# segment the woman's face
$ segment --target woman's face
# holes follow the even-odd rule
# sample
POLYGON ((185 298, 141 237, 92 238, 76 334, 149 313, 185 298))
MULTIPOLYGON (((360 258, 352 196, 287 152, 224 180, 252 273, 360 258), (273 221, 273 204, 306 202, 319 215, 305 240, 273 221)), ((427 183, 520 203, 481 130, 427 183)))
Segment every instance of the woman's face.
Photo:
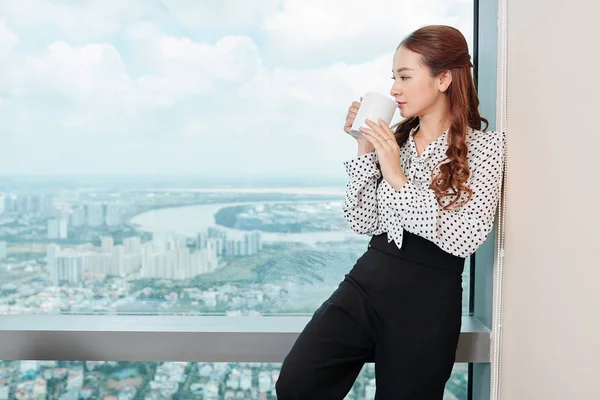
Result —
POLYGON ((393 59, 393 76, 394 82, 391 88, 390 93, 395 99, 399 105, 401 117, 408 119, 417 116, 421 117, 436 109, 441 105, 440 102, 446 102, 444 93, 447 89, 450 82, 445 82, 451 79, 449 71, 437 77, 431 76, 431 70, 422 63, 420 54, 411 51, 401 46, 396 52, 393 59))

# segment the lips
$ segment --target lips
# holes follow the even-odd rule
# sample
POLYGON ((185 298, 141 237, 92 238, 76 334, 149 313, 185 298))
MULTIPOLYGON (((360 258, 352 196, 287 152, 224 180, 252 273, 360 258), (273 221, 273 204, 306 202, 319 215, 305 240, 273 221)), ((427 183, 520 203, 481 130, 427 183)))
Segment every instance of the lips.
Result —
POLYGON ((397 104, 399 108, 403 107, 406 103, 407 102, 397 102, 397 104))

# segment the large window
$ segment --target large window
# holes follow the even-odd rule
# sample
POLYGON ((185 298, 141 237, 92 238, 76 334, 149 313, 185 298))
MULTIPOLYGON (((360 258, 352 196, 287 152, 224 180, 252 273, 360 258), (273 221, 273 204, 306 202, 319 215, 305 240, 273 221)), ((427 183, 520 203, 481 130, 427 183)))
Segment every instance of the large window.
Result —
MULTIPOLYGON (((0 180, 0 314, 113 315, 216 315, 239 316, 310 315, 334 289, 364 251, 370 238, 353 233, 343 217, 342 208, 347 177, 341 162, 356 156, 356 141, 342 131, 348 105, 369 90, 389 93, 392 53, 403 36, 424 24, 450 24, 466 35, 473 55, 473 2, 464 0, 388 1, 229 1, 141 0, 119 1, 3 0, 0 9, 0 180)), ((12 390, 27 379, 46 379, 43 364, 35 364, 37 373, 11 374, 15 362, 5 361, 0 369, 15 378, 7 381, 12 390)), ((467 264, 464 279, 464 315, 470 314, 471 268, 467 264)), ((466 381, 466 364, 457 364, 457 380, 466 381)), ((465 388, 449 388, 460 400, 465 388)))
POLYGON ((356 141, 341 130, 348 105, 369 89, 389 93, 392 52, 403 36, 424 23, 449 23, 461 28, 472 41, 472 3, 431 0, 416 7, 413 2, 379 1, 368 6, 363 2, 245 2, 241 4, 174 1, 113 2, 7 1, 0 14, 0 58, 5 70, 0 81, 0 114, 2 121, 0 252, 2 278, 0 313, 31 313, 310 313, 334 288, 365 249, 369 237, 355 234, 344 220, 341 207, 347 178, 341 162, 355 156, 356 141))

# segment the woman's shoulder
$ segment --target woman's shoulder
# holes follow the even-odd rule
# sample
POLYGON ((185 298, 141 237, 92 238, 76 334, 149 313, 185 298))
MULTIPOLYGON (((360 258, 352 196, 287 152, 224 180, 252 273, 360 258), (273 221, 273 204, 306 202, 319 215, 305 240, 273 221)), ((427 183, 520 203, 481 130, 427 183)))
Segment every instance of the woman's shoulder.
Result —
POLYGON ((494 130, 485 131, 473 129, 469 129, 469 145, 471 152, 479 154, 490 155, 494 153, 504 153, 506 146, 506 135, 504 131, 494 130))

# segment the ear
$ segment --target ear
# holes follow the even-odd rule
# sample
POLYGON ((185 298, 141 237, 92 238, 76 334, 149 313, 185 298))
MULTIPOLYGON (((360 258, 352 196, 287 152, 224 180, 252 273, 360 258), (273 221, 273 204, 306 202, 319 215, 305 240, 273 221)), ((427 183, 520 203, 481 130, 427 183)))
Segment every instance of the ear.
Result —
POLYGON ((438 86, 439 90, 443 93, 447 91, 448 88, 452 82, 452 74, 450 70, 446 70, 439 75, 438 80, 438 86))

